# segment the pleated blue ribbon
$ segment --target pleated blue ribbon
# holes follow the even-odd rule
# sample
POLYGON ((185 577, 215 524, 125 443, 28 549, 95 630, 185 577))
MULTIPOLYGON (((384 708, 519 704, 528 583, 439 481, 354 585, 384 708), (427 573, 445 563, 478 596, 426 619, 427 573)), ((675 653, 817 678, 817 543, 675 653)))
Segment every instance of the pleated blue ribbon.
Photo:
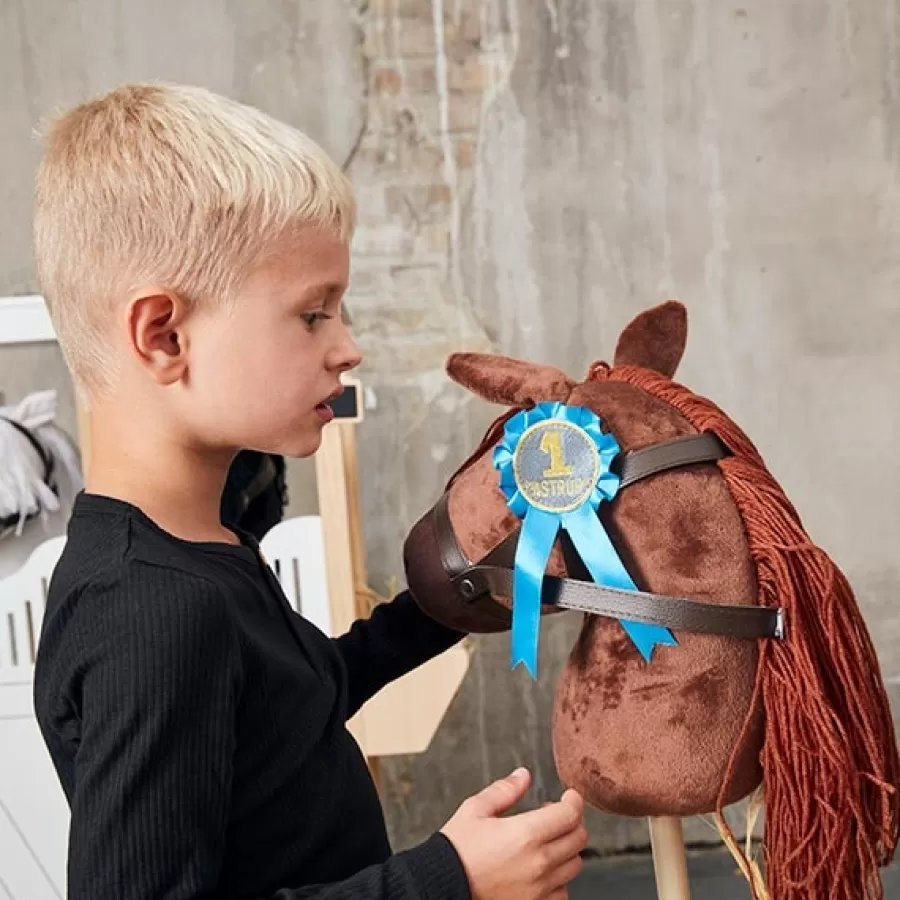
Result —
MULTIPOLYGON (((613 435, 603 432, 600 417, 586 407, 547 402, 517 414, 506 423, 504 437, 493 452, 493 463, 500 476, 500 487, 512 512, 523 520, 514 563, 512 631, 512 669, 523 663, 536 678, 542 586, 549 557, 560 529, 565 529, 595 583, 627 590, 637 590, 596 513, 601 502, 614 499, 620 480, 609 466, 621 450, 613 435)), ((619 621, 643 658, 649 662, 656 644, 673 645, 677 643, 670 631, 664 627, 623 620, 619 621)))

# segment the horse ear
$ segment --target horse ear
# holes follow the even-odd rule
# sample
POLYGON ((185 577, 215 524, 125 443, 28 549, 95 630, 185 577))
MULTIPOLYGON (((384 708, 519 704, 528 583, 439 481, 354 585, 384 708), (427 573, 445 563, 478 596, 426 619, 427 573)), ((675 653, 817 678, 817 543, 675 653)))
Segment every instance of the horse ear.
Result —
POLYGON ((500 355, 464 352, 451 354, 447 362, 447 372, 454 381, 477 395, 490 402, 511 406, 522 406, 548 401, 566 401, 576 383, 563 372, 551 366, 530 363, 500 355))
POLYGON ((628 324, 619 337, 614 358, 614 365, 634 365, 653 370, 670 378, 674 375, 684 353, 687 337, 687 311, 682 303, 672 300, 640 313, 628 324))

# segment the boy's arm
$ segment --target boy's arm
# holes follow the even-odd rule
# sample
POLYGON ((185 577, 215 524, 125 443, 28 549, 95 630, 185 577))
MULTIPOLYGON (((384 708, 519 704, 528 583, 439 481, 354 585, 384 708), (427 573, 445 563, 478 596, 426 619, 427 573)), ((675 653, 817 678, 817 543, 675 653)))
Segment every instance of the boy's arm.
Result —
POLYGON ((449 839, 438 831, 421 845, 394 855, 383 864, 370 866, 345 881, 329 884, 320 884, 297 889, 282 889, 270 898, 254 898, 254 900, 472 900, 470 888, 456 851, 449 839))
MULTIPOLYGON (((52 670, 60 657, 46 659, 43 685, 69 683, 81 714, 81 738, 76 757, 77 782, 71 797, 68 900, 214 900, 220 876, 229 811, 236 712, 242 684, 240 649, 225 605, 208 583, 196 578, 190 590, 148 597, 133 577, 109 590, 81 596, 66 633, 77 637, 70 645, 76 656, 71 676, 58 681, 52 670)), ((421 898, 469 900, 468 884, 457 856, 443 835, 436 835, 422 845, 340 883, 293 890, 286 887, 265 900, 417 900, 421 898)), ((51 701, 48 693, 41 697, 42 727, 51 726, 46 717, 51 701)))
POLYGON ((464 637, 463 633, 447 628, 426 615, 407 590, 399 594, 390 602, 378 604, 369 618, 355 622, 347 633, 334 639, 348 672, 348 720, 366 702, 383 687, 452 647, 464 637))

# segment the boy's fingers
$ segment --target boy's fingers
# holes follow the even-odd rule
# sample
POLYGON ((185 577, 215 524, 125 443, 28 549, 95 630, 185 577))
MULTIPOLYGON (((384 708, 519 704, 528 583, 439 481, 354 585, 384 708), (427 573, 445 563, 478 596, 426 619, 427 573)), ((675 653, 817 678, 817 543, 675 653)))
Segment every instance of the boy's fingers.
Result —
POLYGON ((587 845, 588 837, 587 831, 583 825, 551 842, 546 847, 546 853, 550 868, 555 868, 572 859, 577 857, 587 845))
POLYGON ((560 802, 568 805, 577 810, 579 815, 583 814, 584 808, 584 799, 578 792, 573 789, 566 790, 561 798, 560 802))
POLYGON ((519 768, 508 777, 494 782, 472 797, 469 802, 470 806, 480 815, 487 817, 497 816, 514 806, 524 795, 530 784, 530 774, 525 768, 519 768))
POLYGON ((545 883, 548 889, 552 891, 563 889, 580 874, 583 868, 583 861, 578 855, 552 871, 549 875, 545 883))
POLYGON ((541 843, 552 841, 576 829, 581 822, 581 810, 570 803, 557 802, 521 814, 517 817, 522 826, 530 830, 534 839, 541 843))
POLYGON ((574 789, 568 789, 563 795, 560 801, 545 801, 541 804, 541 808, 543 808, 554 805, 555 802, 566 802, 573 806, 579 806, 583 809, 584 804, 583 799, 574 789))

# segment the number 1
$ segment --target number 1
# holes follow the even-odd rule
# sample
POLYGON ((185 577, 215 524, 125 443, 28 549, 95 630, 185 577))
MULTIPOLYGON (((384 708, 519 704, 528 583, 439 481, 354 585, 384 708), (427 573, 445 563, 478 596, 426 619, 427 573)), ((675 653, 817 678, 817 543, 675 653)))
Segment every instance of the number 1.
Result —
POLYGON ((548 430, 541 436, 540 448, 542 452, 547 453, 550 457, 550 466, 542 472, 544 477, 562 477, 572 473, 573 467, 564 464, 562 441, 562 432, 558 430, 548 430))

